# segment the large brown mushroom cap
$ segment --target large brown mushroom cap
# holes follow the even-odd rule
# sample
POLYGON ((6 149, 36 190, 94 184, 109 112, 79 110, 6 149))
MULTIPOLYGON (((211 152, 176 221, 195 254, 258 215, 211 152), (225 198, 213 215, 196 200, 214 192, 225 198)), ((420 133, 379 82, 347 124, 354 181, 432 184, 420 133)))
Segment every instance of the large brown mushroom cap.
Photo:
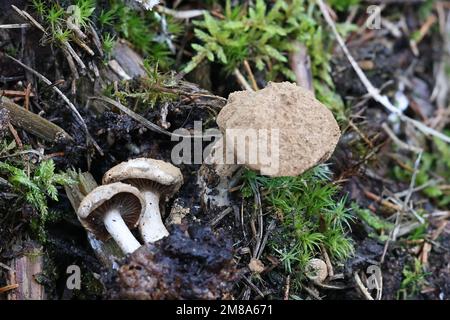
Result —
POLYGON ((115 208, 119 210, 124 221, 130 229, 137 227, 140 217, 145 210, 145 201, 139 190, 132 186, 119 182, 97 187, 83 199, 77 211, 78 217, 82 225, 99 239, 103 241, 107 240, 110 236, 103 223, 103 217, 110 209, 115 208))
MULTIPOLYGON (((230 94, 227 105, 222 109, 217 118, 217 122, 225 136, 225 140, 231 140, 232 129, 279 129, 279 164, 277 168, 269 168, 261 163, 248 163, 242 154, 235 154, 239 163, 245 163, 247 167, 270 176, 295 176, 300 174, 319 163, 328 159, 333 152, 340 137, 340 129, 331 111, 316 99, 310 91, 289 82, 269 83, 267 87, 259 91, 241 91, 230 94)), ((270 146, 271 133, 269 131, 269 155, 273 152, 270 146)))
POLYGON ((176 167, 169 163, 159 160, 147 158, 136 158, 119 164, 107 171, 103 178, 103 184, 120 181, 143 180, 147 180, 153 182, 153 186, 163 192, 166 196, 170 196, 178 191, 183 182, 183 176, 179 168, 176 167))

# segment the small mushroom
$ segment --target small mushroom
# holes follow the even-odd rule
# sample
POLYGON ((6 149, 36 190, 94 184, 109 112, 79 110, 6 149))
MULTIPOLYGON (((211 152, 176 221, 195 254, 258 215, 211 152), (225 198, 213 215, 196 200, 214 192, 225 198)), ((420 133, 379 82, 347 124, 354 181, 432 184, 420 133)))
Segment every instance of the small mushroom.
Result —
MULTIPOLYGON (((308 90, 288 82, 272 83, 260 91, 242 91, 231 93, 228 101, 217 117, 217 123, 223 134, 223 138, 216 142, 205 162, 213 168, 213 173, 206 172, 206 177, 199 183, 204 189, 206 185, 224 187, 230 179, 234 172, 242 165, 268 176, 296 176, 329 158, 333 152, 340 137, 340 129, 330 110, 315 98, 313 94, 308 90), (213 174, 221 180, 209 183, 213 174)), ((216 195, 209 197, 223 204, 227 201, 220 201, 216 195)), ((201 170, 201 175, 205 175, 206 165, 201 170)))
POLYGON ((323 260, 315 258, 309 261, 306 266, 305 271, 307 277, 311 280, 317 283, 321 283, 326 279, 328 275, 328 271, 326 263, 323 260))
POLYGON ((146 210, 139 223, 139 227, 142 238, 147 243, 154 243, 169 234, 162 221, 160 209, 160 197, 164 199, 173 195, 178 191, 183 182, 183 175, 179 169, 171 164, 163 161, 147 158, 138 158, 121 163, 107 171, 103 178, 103 183, 106 184, 119 181, 125 182, 138 188, 144 196, 146 204, 146 210))
POLYGON ((129 229, 136 228, 140 217, 145 212, 145 200, 137 188, 123 183, 115 183, 107 185, 100 186, 91 191, 81 202, 77 212, 78 217, 82 225, 99 239, 105 241, 110 237, 112 237, 125 254, 133 253, 141 245, 135 238, 129 229))

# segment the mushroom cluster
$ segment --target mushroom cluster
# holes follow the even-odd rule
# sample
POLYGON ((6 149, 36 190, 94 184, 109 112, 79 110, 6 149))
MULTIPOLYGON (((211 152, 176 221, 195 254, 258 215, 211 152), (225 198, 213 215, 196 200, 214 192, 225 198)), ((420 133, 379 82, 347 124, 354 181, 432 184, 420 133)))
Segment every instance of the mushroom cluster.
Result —
POLYGON ((99 239, 104 241, 112 237, 124 254, 130 254, 140 247, 141 243, 136 239, 131 231, 138 227, 141 238, 146 243, 153 243, 168 235, 161 216, 164 207, 162 200, 166 200, 178 191, 183 182, 183 176, 179 168, 163 161, 147 158, 138 158, 121 163, 107 171, 103 178, 103 185, 96 188, 85 197, 80 204, 77 211, 78 218, 83 226, 99 239))

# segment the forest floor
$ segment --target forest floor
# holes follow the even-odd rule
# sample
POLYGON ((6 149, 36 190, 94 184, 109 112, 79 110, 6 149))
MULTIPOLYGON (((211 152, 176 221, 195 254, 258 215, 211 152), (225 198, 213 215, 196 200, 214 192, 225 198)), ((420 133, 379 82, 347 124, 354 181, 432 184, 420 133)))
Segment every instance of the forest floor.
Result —
MULTIPOLYGON (((449 88, 450 66, 450 6, 448 1, 344 0, 201 1, 191 0, 165 1, 147 11, 134 1, 106 0, 8 0, 0 2, 0 300, 31 297, 39 299, 175 298, 292 299, 450 299, 450 135, 449 88), (217 128, 216 117, 233 91, 262 89, 270 82, 290 81, 313 91, 316 97, 333 112, 342 134, 332 158, 299 176, 270 178, 247 169, 238 171, 229 190, 231 202, 225 210, 203 204, 199 180, 202 164, 178 163, 185 181, 178 192, 163 206, 170 237, 146 248, 158 258, 142 251, 141 256, 114 258, 124 275, 143 259, 154 259, 151 273, 164 284, 180 281, 182 289, 166 288, 157 294, 123 290, 115 268, 100 259, 99 252, 76 217, 72 191, 87 195, 83 178, 92 177, 100 185, 105 172, 122 161, 142 157, 171 161, 177 141, 172 134, 178 128, 194 134, 200 122, 203 130, 217 128), (327 277, 320 282, 307 276, 309 263, 316 258, 326 261, 327 277), (81 289, 68 288, 68 266, 78 266, 81 271, 81 289), (202 263, 216 266, 204 271, 202 263), (169 268, 161 272, 156 262, 169 268)), ((198 141, 205 148, 209 141, 198 141)))

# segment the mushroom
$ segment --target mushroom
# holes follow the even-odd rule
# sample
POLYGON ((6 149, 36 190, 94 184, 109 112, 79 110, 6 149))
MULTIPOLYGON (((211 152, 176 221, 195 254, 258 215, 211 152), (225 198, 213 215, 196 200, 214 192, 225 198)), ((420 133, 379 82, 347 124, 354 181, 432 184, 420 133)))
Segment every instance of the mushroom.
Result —
MULTIPOLYGON (((213 172, 206 172, 206 178, 201 178, 200 183, 206 189, 207 193, 211 191, 211 186, 226 186, 234 172, 242 165, 268 176, 296 176, 329 158, 335 149, 340 136, 340 129, 330 110, 315 98, 313 94, 308 90, 288 82, 275 83, 271 82, 267 87, 259 91, 242 91, 231 93, 227 103, 217 116, 217 123, 224 136, 216 142, 205 162, 211 168, 213 172), (216 175, 220 181, 210 182, 212 175, 216 175)), ((228 200, 218 199, 216 190, 214 195, 210 195, 209 199, 224 204, 228 200)), ((200 175, 204 175, 207 166, 203 166, 200 175)))
POLYGON ((305 271, 306 276, 311 280, 316 283, 321 283, 326 279, 328 275, 328 271, 326 263, 323 260, 315 258, 309 261, 306 266, 305 271))
POLYGON ((160 210, 160 197, 164 199, 171 196, 178 191, 183 182, 183 175, 179 169, 171 164, 163 161, 147 158, 138 158, 121 163, 107 171, 103 178, 103 183, 106 184, 113 182, 122 181, 137 187, 144 196, 146 204, 146 209, 139 223, 139 227, 142 238, 147 243, 154 243, 169 234, 162 221, 160 210))
POLYGON ((123 183, 114 183, 108 185, 100 186, 91 191, 81 202, 77 212, 78 217, 82 225, 99 239, 105 242, 108 238, 112 237, 125 254, 133 253, 141 245, 129 230, 136 227, 141 216, 145 211, 145 200, 137 188, 123 183))

